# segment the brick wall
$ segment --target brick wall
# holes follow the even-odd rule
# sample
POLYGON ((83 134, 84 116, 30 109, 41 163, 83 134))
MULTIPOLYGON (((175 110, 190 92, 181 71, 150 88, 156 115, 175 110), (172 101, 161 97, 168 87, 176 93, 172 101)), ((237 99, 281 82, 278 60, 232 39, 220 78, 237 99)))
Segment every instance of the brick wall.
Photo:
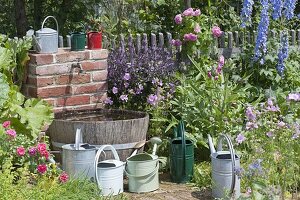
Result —
POLYGON ((90 109, 103 107, 103 101, 106 97, 107 87, 107 61, 108 51, 104 49, 79 51, 77 52, 62 48, 55 54, 29 54, 30 60, 27 70, 27 77, 26 81, 23 85, 22 90, 23 94, 27 97, 39 97, 49 102, 54 108, 54 112, 60 112, 66 110, 71 110, 90 109), (78 63, 78 58, 83 70, 81 74, 78 69, 71 66, 78 63))

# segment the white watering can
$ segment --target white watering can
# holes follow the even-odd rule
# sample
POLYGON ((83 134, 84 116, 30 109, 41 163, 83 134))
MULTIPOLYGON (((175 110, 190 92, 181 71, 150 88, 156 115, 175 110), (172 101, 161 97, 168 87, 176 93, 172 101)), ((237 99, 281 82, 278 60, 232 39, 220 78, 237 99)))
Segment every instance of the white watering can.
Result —
POLYGON ((216 152, 212 139, 210 135, 208 135, 208 140, 211 153, 210 157, 212 162, 212 196, 215 198, 220 198, 224 199, 228 197, 234 197, 236 200, 240 195, 240 179, 235 171, 240 168, 240 161, 239 157, 235 154, 232 143, 230 139, 227 135, 223 134, 218 138, 217 148, 216 152), (222 148, 224 139, 227 142, 229 151, 223 151, 222 148))
POLYGON ((47 16, 44 20, 42 24, 42 26, 40 30, 36 31, 36 36, 33 35, 33 39, 35 50, 36 48, 37 53, 56 53, 58 50, 58 24, 56 18, 53 16, 47 16), (48 18, 53 18, 56 23, 56 30, 49 28, 44 28, 44 25, 47 19, 50 19, 48 18))
POLYGON ((120 160, 118 155, 117 152, 113 146, 109 145, 103 145, 98 149, 94 162, 95 174, 95 178, 102 195, 105 196, 113 195, 117 195, 123 192, 123 177, 124 167, 125 163, 121 161, 120 160), (108 150, 112 151, 114 158, 115 159, 110 159, 99 162, 99 160, 101 153, 104 153, 104 150, 108 150))
POLYGON ((94 177, 94 161, 96 153, 96 147, 91 145, 82 143, 82 140, 81 129, 77 129, 76 132, 75 144, 67 144, 62 146, 62 166, 64 171, 65 171, 71 176, 75 178, 84 178, 93 179, 94 177))

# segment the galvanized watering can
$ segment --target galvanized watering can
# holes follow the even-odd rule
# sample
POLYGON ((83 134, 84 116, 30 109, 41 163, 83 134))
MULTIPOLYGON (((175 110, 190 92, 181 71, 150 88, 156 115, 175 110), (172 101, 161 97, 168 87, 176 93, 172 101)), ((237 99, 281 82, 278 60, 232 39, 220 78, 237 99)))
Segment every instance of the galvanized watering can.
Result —
POLYGON ((53 16, 47 16, 44 20, 42 24, 42 26, 40 30, 36 31, 36 36, 33 36, 34 46, 38 54, 39 53, 56 53, 58 50, 58 24, 56 18, 53 16), (48 18, 53 18, 56 23, 56 26, 57 30, 56 30, 49 28, 44 28, 44 25, 47 19, 50 19, 48 18))
POLYGON ((157 145, 161 143, 161 142, 160 138, 156 137, 154 137, 150 139, 150 141, 154 145, 152 154, 145 153, 141 153, 136 155, 133 155, 128 158, 127 157, 126 163, 125 172, 128 177, 128 181, 129 189, 130 192, 141 193, 153 191, 158 189, 159 187, 159 174, 158 176, 159 162, 158 157, 156 154, 155 156, 157 145))
POLYGON ((235 199, 239 198, 240 194, 240 179, 235 171, 240 168, 240 161, 239 157, 235 154, 232 143, 230 139, 227 135, 224 134, 219 137, 217 145, 217 151, 215 150, 212 139, 210 135, 208 135, 208 139, 209 145, 211 151, 212 171, 212 196, 215 198, 222 198, 234 197, 235 199), (226 140, 229 150, 230 151, 222 151, 223 140, 226 140))
POLYGON ((94 179, 95 172, 94 163, 97 147, 82 143, 82 139, 81 130, 77 128, 76 133, 75 144, 67 144, 62 146, 62 164, 63 170, 64 170, 71 176, 75 178, 83 178, 94 179))
POLYGON ((193 176, 194 154, 194 146, 191 140, 185 138, 185 132, 184 125, 183 121, 180 121, 178 127, 174 129, 174 139, 171 140, 170 148, 169 152, 170 162, 170 173, 172 181, 178 183, 182 183, 187 182, 191 180, 193 176))
POLYGON ((124 167, 125 163, 121 161, 120 160, 118 155, 114 147, 110 145, 102 145, 97 152, 94 162, 95 174, 95 178, 102 195, 104 196, 113 195, 117 195, 123 192, 123 175, 124 167), (111 150, 115 159, 104 160, 104 161, 99 162, 100 155, 105 151, 104 150, 111 150))

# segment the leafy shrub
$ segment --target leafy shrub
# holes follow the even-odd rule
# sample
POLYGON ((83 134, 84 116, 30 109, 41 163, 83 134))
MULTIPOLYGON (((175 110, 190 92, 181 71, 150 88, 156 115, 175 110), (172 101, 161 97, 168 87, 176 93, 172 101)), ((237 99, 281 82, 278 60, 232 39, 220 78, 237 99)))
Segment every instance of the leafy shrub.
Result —
POLYGON ((211 186, 211 166, 209 162, 200 162, 200 163, 195 165, 194 168, 194 172, 193 181, 197 187, 203 189, 207 188, 211 186))

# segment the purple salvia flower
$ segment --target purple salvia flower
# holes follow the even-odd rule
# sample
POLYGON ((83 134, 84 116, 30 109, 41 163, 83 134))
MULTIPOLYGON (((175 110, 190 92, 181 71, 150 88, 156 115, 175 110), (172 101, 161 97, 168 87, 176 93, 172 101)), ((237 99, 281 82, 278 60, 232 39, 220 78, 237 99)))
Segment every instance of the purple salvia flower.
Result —
POLYGON ((118 88, 117 87, 113 87, 112 92, 114 93, 112 94, 117 94, 118 92, 118 88))
POLYGON ((269 13, 268 15, 269 4, 268 0, 261 0, 262 9, 260 17, 260 22, 258 26, 258 32, 256 40, 255 48, 254 61, 258 61, 260 58, 260 63, 263 64, 264 62, 264 55, 266 54, 267 50, 267 39, 269 24, 269 13))
POLYGON ((241 135, 241 133, 237 135, 236 140, 237 143, 240 144, 247 139, 246 138, 242 133, 241 135))
POLYGON ((253 0, 244 0, 243 5, 243 7, 241 13, 242 24, 241 25, 242 28, 245 28, 247 23, 251 23, 251 18, 254 2, 253 0))
POLYGON ((113 100, 112 102, 111 97, 107 97, 104 102, 106 104, 112 105, 113 104, 113 100))
POLYGON ((283 3, 282 0, 270 0, 271 3, 273 8, 273 12, 272 16, 274 20, 276 20, 280 18, 281 16, 281 12, 283 7, 283 3))
POLYGON ((285 60, 288 56, 288 50, 289 46, 288 41, 288 34, 286 32, 282 35, 281 39, 280 48, 279 47, 278 58, 277 71, 280 76, 283 76, 284 70, 285 69, 284 62, 285 60))
POLYGON ((128 96, 126 95, 121 95, 120 98, 124 103, 124 101, 127 102, 128 100, 128 96))
POLYGON ((125 73, 123 77, 123 79, 127 81, 130 80, 131 76, 130 77, 130 73, 125 73))
POLYGON ((288 101, 297 101, 295 102, 300 101, 300 93, 290 93, 289 95, 288 93, 287 100, 288 101))
POLYGON ((247 107, 246 111, 246 115, 247 119, 251 121, 255 121, 256 119, 256 114, 254 112, 253 107, 247 107))
POLYGON ((158 100, 158 99, 157 95, 153 94, 149 95, 149 96, 147 100, 148 103, 152 105, 156 105, 158 100))
POLYGON ((283 14, 286 18, 288 20, 292 19, 294 16, 294 11, 296 6, 297 0, 285 0, 283 4, 283 14))

